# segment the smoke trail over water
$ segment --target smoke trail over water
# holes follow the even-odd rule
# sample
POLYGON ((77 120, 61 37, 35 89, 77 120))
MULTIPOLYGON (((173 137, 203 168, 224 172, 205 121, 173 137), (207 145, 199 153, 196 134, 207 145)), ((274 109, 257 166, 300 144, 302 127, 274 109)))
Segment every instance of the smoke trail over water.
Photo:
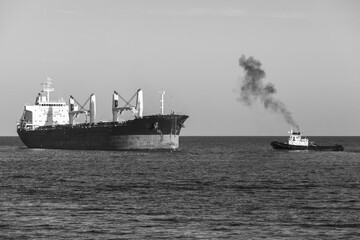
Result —
POLYGON ((285 104, 279 100, 275 99, 273 95, 276 91, 274 84, 270 83, 264 85, 262 81, 265 77, 265 71, 261 67, 262 64, 257 60, 252 57, 246 58, 243 54, 239 61, 239 65, 244 68, 245 74, 241 87, 241 91, 240 96, 238 100, 248 106, 249 106, 255 101, 259 98, 265 109, 281 114, 285 118, 286 122, 294 127, 299 131, 299 127, 293 118, 291 112, 287 108, 285 104))

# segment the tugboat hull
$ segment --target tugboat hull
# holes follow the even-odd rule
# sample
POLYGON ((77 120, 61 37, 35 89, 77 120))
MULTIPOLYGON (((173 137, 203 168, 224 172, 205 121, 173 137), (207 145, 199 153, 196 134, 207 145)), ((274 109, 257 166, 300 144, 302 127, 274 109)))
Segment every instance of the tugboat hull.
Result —
POLYGON ((285 143, 274 141, 270 143, 272 144, 270 145, 274 148, 272 149, 283 150, 305 150, 324 151, 342 151, 344 150, 343 146, 338 144, 336 145, 328 146, 318 145, 300 146, 296 145, 292 145, 285 143))

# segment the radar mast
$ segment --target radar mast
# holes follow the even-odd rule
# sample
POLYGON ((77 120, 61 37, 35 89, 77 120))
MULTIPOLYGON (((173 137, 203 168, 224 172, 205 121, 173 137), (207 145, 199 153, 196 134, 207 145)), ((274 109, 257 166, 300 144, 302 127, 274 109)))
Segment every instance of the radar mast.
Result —
POLYGON ((54 89, 51 85, 52 85, 52 78, 50 77, 48 77, 46 83, 42 83, 41 85, 43 85, 43 92, 46 92, 46 96, 47 102, 50 102, 50 95, 49 93, 55 90, 54 89))

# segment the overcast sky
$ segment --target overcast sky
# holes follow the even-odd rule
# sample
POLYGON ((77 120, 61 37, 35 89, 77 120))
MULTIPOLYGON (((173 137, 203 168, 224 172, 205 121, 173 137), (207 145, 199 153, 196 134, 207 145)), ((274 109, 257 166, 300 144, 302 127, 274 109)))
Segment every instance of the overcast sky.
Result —
POLYGON ((360 135, 360 1, 303 0, 295 1, 265 0, 261 1, 201 0, 126 0, 120 1, 92 0, 0 0, 0 109, 1 115, 0 136, 16 135, 16 123, 20 118, 25 103, 33 104, 36 96, 48 76, 52 77, 55 89, 50 98, 64 97, 68 103, 70 93, 80 102, 85 102, 91 93, 95 93, 97 101, 97 120, 111 120, 111 97, 114 90, 118 91, 123 97, 130 98, 139 87, 144 90, 144 114, 160 113, 159 90, 165 90, 165 112, 171 110, 189 115, 182 135, 233 135, 237 136, 260 135, 286 135, 290 127, 281 116, 266 110, 257 102, 249 107, 239 102, 240 84, 244 71, 239 65, 239 59, 242 55, 251 56, 260 61, 266 74, 264 81, 273 83, 278 91, 274 97, 284 102, 305 135, 360 135))

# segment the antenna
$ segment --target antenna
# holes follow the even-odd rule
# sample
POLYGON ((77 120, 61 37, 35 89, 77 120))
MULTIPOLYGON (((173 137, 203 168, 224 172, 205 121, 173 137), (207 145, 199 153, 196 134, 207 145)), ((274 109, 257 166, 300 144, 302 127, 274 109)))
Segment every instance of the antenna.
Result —
POLYGON ((47 94, 46 97, 47 95, 47 99, 48 103, 50 101, 50 97, 49 93, 55 90, 54 89, 54 88, 51 87, 52 83, 52 79, 53 78, 49 77, 47 78, 47 82, 45 83, 40 84, 43 85, 43 92, 44 90, 47 94))
POLYGON ((161 108, 161 115, 164 115, 164 99, 165 91, 160 91, 161 97, 160 104, 161 102, 160 110, 161 108))

